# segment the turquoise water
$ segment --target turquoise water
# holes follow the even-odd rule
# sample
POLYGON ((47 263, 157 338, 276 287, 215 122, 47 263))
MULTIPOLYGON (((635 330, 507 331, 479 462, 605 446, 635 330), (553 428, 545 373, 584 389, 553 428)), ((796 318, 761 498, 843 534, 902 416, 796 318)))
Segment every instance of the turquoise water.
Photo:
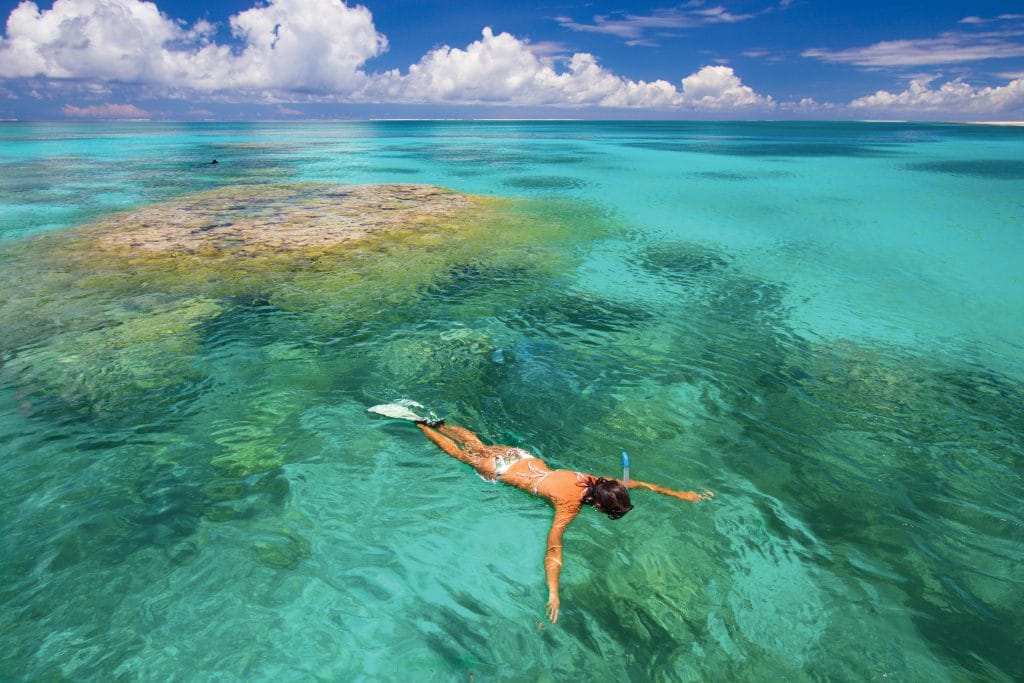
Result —
POLYGON ((302 124, 0 124, 0 451, 3 455, 0 573, 0 669, 8 679, 570 680, 584 673, 602 680, 1019 680, 1024 677, 1024 281, 1024 130, 982 126, 834 123, 389 122, 302 124), (233 184, 308 182, 425 183, 513 201, 475 251, 443 245, 343 280, 336 268, 298 268, 232 283, 109 270, 87 278, 54 239, 118 211, 233 184), (537 499, 480 480, 408 427, 366 414, 369 404, 412 397, 494 441, 526 447, 561 467, 616 475, 621 450, 631 452, 633 477, 677 488, 711 487, 716 500, 696 506, 637 492, 634 511, 615 523, 586 510, 567 532, 560 622, 545 625, 542 556, 551 512, 537 499))

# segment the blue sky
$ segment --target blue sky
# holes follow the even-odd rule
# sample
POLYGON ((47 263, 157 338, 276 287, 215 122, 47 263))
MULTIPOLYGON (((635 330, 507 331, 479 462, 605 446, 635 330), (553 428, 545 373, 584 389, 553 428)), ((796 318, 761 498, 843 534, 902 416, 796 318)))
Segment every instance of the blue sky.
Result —
POLYGON ((626 1, 579 3, 540 0, 443 2, 438 0, 371 0, 364 5, 340 0, 233 0, 199 3, 176 0, 60 0, 36 3, 0 0, 6 27, 0 42, 0 118, 64 119, 69 118, 242 119, 417 117, 786 118, 969 120, 1024 120, 1024 7, 1013 9, 1008 2, 817 2, 813 0, 695 0, 683 3, 626 1))

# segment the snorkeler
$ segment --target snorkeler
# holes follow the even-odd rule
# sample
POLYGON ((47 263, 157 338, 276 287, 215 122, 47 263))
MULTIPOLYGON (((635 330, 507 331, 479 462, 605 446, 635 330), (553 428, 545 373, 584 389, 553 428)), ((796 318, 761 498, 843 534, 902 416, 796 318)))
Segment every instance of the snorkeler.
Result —
POLYGON ((557 621, 559 610, 559 578, 562 565, 562 537, 565 529, 585 505, 590 505, 615 521, 632 509, 628 489, 643 488, 683 500, 695 503, 711 499, 715 494, 705 488, 702 493, 672 490, 637 480, 622 481, 568 470, 552 470, 540 459, 523 449, 499 445, 486 445, 469 429, 445 424, 443 420, 429 420, 409 411, 407 405, 422 406, 406 401, 404 405, 392 404, 372 407, 370 411, 389 416, 413 421, 429 439, 449 455, 471 466, 485 479, 509 484, 546 500, 555 508, 555 514, 548 536, 544 565, 549 592, 547 615, 552 623, 557 621))

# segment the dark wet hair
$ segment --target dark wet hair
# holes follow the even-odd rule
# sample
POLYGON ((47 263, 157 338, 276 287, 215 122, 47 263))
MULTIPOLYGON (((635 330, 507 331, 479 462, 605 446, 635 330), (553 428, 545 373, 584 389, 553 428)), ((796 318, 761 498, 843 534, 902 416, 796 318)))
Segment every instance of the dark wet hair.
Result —
POLYGON ((632 506, 627 488, 619 481, 602 477, 590 477, 586 480, 585 489, 581 503, 597 506, 613 520, 618 519, 631 510, 632 506))

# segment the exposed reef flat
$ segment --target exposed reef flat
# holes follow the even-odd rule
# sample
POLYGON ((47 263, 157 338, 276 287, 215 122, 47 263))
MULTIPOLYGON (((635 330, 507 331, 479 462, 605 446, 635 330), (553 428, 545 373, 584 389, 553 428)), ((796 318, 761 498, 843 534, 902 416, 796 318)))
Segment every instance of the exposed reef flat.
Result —
POLYGON ((400 184, 349 186, 314 184, 232 186, 159 203, 116 215, 92 226, 88 231, 96 248, 151 256, 185 254, 258 256, 291 251, 328 251, 337 247, 411 229, 437 226, 453 220, 481 203, 481 199, 430 185, 400 184))

